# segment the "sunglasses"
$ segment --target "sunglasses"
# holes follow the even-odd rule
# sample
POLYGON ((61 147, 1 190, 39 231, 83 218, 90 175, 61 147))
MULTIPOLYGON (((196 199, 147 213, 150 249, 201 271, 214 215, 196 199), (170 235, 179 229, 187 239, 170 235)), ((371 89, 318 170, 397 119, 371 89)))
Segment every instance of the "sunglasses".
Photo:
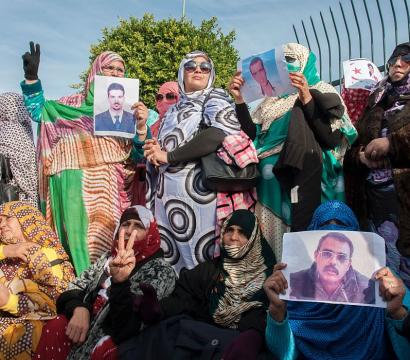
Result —
POLYGON ((155 97, 156 101, 162 101, 164 98, 169 101, 172 101, 177 99, 177 95, 173 93, 166 93, 165 95, 163 94, 158 93, 155 97))
POLYGON ((201 72, 207 74, 211 72, 212 68, 212 67, 211 63, 207 62, 196 63, 194 60, 191 60, 184 64, 184 69, 189 73, 193 73, 199 65, 201 72))
POLYGON ((112 72, 117 71, 117 73, 123 74, 126 71, 122 68, 113 66, 110 65, 110 66, 103 67, 103 71, 104 70, 108 71, 112 73, 112 72))
POLYGON ((336 258, 336 260, 341 264, 342 264, 350 260, 350 257, 347 255, 343 253, 336 253, 332 251, 328 250, 323 250, 318 252, 323 260, 329 260, 334 258, 335 256, 336 258))
POLYGON ((387 68, 394 65, 397 61, 398 57, 399 58, 403 61, 407 63, 410 63, 410 53, 408 54, 396 56, 392 58, 387 61, 387 68))

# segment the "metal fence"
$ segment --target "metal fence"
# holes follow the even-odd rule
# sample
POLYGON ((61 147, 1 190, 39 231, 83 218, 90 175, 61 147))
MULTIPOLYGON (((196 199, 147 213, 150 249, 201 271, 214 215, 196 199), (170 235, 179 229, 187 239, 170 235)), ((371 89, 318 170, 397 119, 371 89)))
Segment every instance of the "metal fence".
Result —
POLYGON ((302 19, 300 25, 293 24, 293 29, 297 42, 303 44, 316 53, 318 60, 320 77, 335 86, 339 85, 342 77, 342 61, 354 58, 360 58, 364 57, 372 60, 383 73, 385 69, 386 58, 397 44, 410 40, 410 21, 409 8, 407 0, 346 0, 339 2, 339 6, 329 7, 328 11, 320 11, 318 16, 311 15, 308 19, 302 19))

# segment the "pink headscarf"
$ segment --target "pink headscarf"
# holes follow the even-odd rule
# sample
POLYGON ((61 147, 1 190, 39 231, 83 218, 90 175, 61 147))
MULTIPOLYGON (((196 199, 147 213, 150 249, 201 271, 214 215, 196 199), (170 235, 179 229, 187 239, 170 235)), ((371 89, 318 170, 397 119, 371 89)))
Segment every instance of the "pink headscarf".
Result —
POLYGON ((114 61, 119 61, 123 63, 125 68, 125 63, 122 57, 116 53, 111 51, 105 51, 96 57, 92 65, 88 75, 84 90, 85 91, 81 93, 63 97, 58 101, 64 104, 75 107, 79 107, 86 96, 89 90, 91 84, 94 80, 95 75, 102 74, 104 67, 109 65, 114 61))

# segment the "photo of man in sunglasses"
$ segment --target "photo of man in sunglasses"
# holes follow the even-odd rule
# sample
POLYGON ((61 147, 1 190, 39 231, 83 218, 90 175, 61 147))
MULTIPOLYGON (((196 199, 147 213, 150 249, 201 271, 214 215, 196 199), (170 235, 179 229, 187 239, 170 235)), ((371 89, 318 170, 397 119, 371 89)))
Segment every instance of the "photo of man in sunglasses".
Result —
POLYGON ((314 253, 314 261, 310 268, 290 274, 290 286, 291 288, 290 299, 298 299, 369 304, 375 304, 375 282, 352 268, 352 257, 354 250, 353 243, 345 234, 337 232, 331 232, 321 237, 314 253))

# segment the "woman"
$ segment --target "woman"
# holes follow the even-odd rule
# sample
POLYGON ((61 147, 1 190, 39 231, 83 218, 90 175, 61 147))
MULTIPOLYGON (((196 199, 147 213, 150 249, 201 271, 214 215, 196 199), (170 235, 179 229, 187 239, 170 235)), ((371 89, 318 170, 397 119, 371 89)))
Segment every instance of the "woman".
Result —
MULTIPOLYGON (((294 359, 299 358, 320 360, 329 358, 364 360, 394 358, 388 346, 386 329, 390 338, 395 354, 401 359, 407 358, 410 347, 410 343, 400 335, 403 319, 407 312, 402 304, 406 289, 402 281, 394 276, 388 268, 382 268, 374 275, 380 284, 381 295, 387 302, 387 312, 382 308, 374 308, 362 306, 352 306, 316 303, 284 301, 279 298, 279 294, 287 290, 287 282, 281 271, 287 266, 283 263, 275 265, 273 273, 264 285, 265 290, 270 302, 267 318, 266 341, 275 358, 282 359, 294 359)), ((352 211, 344 203, 337 201, 330 201, 321 205, 314 214, 308 230, 340 230, 359 231, 358 221, 352 211)), ((410 296, 405 301, 406 305, 410 305, 410 296)))
POLYGON ((38 210, 27 203, 21 202, 10 202, 0 206, 0 351, 0 359, 31 359, 32 355, 37 347, 45 320, 53 319, 56 315, 56 298, 67 289, 68 283, 74 279, 74 272, 69 260, 56 235, 46 223, 44 218, 38 210))
POLYGON ((21 95, 9 92, 0 95, 0 156, 4 156, 8 160, 12 177, 11 185, 17 186, 18 198, 13 200, 27 201, 34 207, 39 207, 37 168, 34 143, 30 117, 24 105, 23 98, 21 95))
POLYGON ((152 137, 157 138, 159 130, 165 115, 169 108, 178 102, 179 100, 178 83, 174 81, 166 82, 161 85, 156 96, 156 107, 158 111, 159 115, 159 119, 155 123, 151 125, 150 129, 151 131, 152 137))
POLYGON ((180 101, 165 114, 158 136, 158 143, 154 140, 147 140, 144 147, 146 158, 154 165, 160 165, 158 176, 150 167, 148 176, 151 198, 155 203, 155 213, 158 223, 166 258, 173 266, 178 273, 183 269, 191 269, 197 264, 213 257, 216 237, 215 233, 216 223, 216 193, 203 187, 201 176, 200 158, 216 150, 221 144, 226 135, 239 133, 240 127, 228 96, 223 90, 212 88, 215 76, 213 61, 204 52, 195 51, 186 55, 179 67, 178 77, 180 101))
POLYGON ((172 268, 163 258, 163 253, 160 247, 160 238, 156 222, 151 212, 143 206, 134 206, 127 209, 122 215, 116 232, 112 250, 102 255, 99 260, 81 274, 58 299, 57 306, 60 316, 46 325, 44 335, 41 339, 35 358, 64 358, 68 355, 69 359, 83 359, 90 358, 101 359, 107 353, 115 354, 117 344, 122 337, 122 330, 113 331, 111 324, 119 320, 109 316, 110 303, 108 299, 109 293, 120 279, 119 271, 123 268, 129 269, 132 264, 131 274, 127 283, 130 287, 133 294, 138 297, 151 284, 160 298, 168 296, 174 288, 176 276, 172 268), (124 261, 126 252, 130 255, 131 263, 124 261), (60 334, 50 338, 47 333, 60 334))
POLYGON ((312 214, 323 199, 343 198, 343 179, 341 163, 346 146, 355 139, 356 133, 347 115, 341 99, 336 90, 330 85, 321 81, 315 66, 316 56, 302 45, 290 43, 283 46, 291 84, 297 89, 297 93, 278 97, 266 97, 256 108, 251 117, 241 94, 241 87, 244 82, 240 72, 236 73, 229 85, 229 89, 235 101, 237 114, 243 130, 253 139, 260 158, 259 167, 262 175, 257 186, 258 202, 256 212, 262 222, 264 235, 272 247, 278 260, 281 255, 283 233, 291 227, 291 231, 301 231, 307 228, 312 214))
POLYGON ((127 282, 118 283, 109 296, 115 303, 110 310, 113 318, 117 319, 115 331, 122 331, 124 339, 135 334, 143 316, 151 322, 161 319, 166 321, 144 332, 133 341, 121 347, 121 358, 141 358, 161 359, 171 352, 177 359, 182 343, 173 343, 176 336, 181 339, 185 337, 193 341, 183 341, 190 350, 198 346, 197 359, 201 352, 212 339, 223 340, 225 336, 231 340, 224 350, 223 359, 254 359, 263 348, 266 311, 266 300, 262 287, 263 282, 271 273, 275 260, 269 246, 262 236, 258 221, 254 214, 248 210, 236 210, 226 219, 221 230, 221 256, 217 259, 207 261, 198 265, 193 269, 182 272, 172 294, 158 302, 155 296, 143 296, 144 312, 131 312, 132 296, 127 282), (169 332, 165 331, 170 323, 179 319, 178 315, 186 315, 195 320, 187 329, 185 321, 181 323, 180 333, 174 333, 173 328, 168 328, 169 332), (217 327, 232 330, 222 334, 217 327))
POLYGON ((351 181, 346 188, 349 190, 352 207, 357 214, 363 227, 379 234, 385 239, 386 247, 387 265, 410 287, 410 224, 408 220, 410 215, 410 201, 408 197, 410 176, 410 159, 409 155, 410 151, 408 140, 410 129, 410 106, 407 98, 410 96, 410 43, 405 43, 397 46, 387 62, 388 76, 380 82, 370 95, 367 106, 362 117, 356 124, 359 135, 358 139, 352 148, 346 155, 344 167, 351 181))
MULTIPOLYGON (((23 55, 23 60, 26 80, 21 83, 26 105, 33 120, 41 124, 38 149, 39 153, 40 193, 41 206, 46 215, 47 221, 54 226, 64 247, 70 256, 78 275, 112 246, 113 233, 122 211, 130 205, 131 195, 131 187, 134 171, 128 162, 133 142, 129 139, 114 137, 93 136, 93 106, 94 98, 93 83, 95 75, 124 77, 125 71, 124 60, 117 54, 107 50, 99 55, 92 64, 83 92, 54 101, 44 99, 42 87, 37 75, 40 58, 40 47, 31 43, 31 52, 23 55)), ((144 140, 147 131, 145 123, 149 112, 142 103, 136 103, 137 130, 140 140, 144 140)))

